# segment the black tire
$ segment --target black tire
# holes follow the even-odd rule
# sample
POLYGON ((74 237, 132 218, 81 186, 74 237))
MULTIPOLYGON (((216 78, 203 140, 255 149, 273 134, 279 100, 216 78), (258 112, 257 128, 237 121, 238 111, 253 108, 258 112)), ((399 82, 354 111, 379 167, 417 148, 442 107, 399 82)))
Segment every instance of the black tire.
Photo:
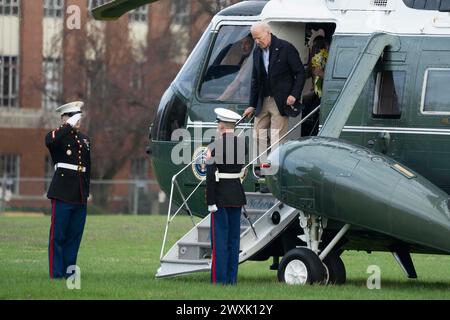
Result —
POLYGON ((338 285, 346 283, 346 271, 344 263, 340 257, 335 251, 331 251, 325 258, 322 262, 325 266, 328 280, 325 284, 334 284, 338 285))
POLYGON ((280 282, 284 282, 290 284, 298 284, 302 285, 307 284, 321 283, 325 278, 326 274, 325 268, 318 256, 312 251, 306 248, 296 248, 287 252, 283 258, 279 266, 277 275, 280 282), (300 273, 292 272, 297 268, 305 272, 300 273))

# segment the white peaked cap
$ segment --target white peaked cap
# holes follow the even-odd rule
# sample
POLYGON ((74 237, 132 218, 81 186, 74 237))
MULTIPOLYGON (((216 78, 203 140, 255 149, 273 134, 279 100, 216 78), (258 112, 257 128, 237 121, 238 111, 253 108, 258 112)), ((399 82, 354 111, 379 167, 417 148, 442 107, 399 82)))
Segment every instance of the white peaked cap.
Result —
POLYGON ((242 118, 241 117, 238 113, 224 108, 217 108, 213 110, 216 114, 216 120, 222 122, 226 122, 235 123, 242 118))
POLYGON ((68 103, 63 105, 56 108, 56 112, 59 112, 61 116, 62 115, 67 113, 80 112, 81 112, 81 109, 84 105, 84 103, 80 101, 76 101, 74 102, 68 103))

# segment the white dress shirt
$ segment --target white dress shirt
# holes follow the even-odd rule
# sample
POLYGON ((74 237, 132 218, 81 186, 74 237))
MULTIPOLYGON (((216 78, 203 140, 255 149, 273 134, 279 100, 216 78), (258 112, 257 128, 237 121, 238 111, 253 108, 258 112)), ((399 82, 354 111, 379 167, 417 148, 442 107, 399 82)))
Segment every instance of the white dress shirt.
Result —
POLYGON ((270 51, 269 47, 264 48, 266 49, 262 49, 263 53, 263 61, 265 69, 267 74, 269 74, 268 70, 269 64, 269 59, 270 51))

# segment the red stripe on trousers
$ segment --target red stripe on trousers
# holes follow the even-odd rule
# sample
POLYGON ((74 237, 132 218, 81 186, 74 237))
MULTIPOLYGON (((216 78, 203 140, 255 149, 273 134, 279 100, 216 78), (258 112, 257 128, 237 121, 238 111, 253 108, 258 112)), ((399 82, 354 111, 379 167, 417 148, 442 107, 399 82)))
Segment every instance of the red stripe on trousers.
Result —
POLYGON ((216 265, 215 246, 215 242, 214 223, 214 212, 211 212, 211 221, 212 227, 211 225, 212 231, 212 244, 213 242, 212 251, 212 282, 215 283, 216 283, 216 265))
POLYGON ((54 232, 54 220, 55 214, 56 200, 52 200, 52 211, 51 222, 50 241, 50 250, 49 248, 50 254, 49 266, 50 270, 50 278, 53 278, 53 252, 54 232))

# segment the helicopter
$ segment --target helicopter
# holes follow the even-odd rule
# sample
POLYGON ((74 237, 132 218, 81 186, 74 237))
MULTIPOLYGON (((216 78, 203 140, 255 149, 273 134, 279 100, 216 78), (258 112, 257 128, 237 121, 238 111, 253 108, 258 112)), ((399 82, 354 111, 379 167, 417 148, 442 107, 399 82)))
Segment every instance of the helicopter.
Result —
MULTIPOLYGON (((266 21, 276 36, 292 43, 297 49, 303 62, 309 59, 308 38, 317 30, 322 30, 329 43, 329 55, 326 63, 320 104, 305 117, 291 118, 288 139, 269 154, 261 168, 264 178, 254 172, 243 181, 248 200, 246 216, 242 218, 240 262, 274 260, 270 268, 276 271, 279 281, 301 285, 314 283, 343 284, 346 280, 346 269, 340 255, 346 250, 391 252, 408 278, 418 278, 410 253, 445 254, 450 253, 450 125, 450 0, 418 1, 406 0, 272 0, 268 1, 242 1, 224 9, 215 15, 173 82, 162 96, 151 129, 152 166, 162 189, 171 196, 161 256, 161 266, 155 276, 159 278, 210 270, 211 265, 209 239, 209 221, 204 195, 202 156, 212 137, 204 132, 215 127, 214 107, 226 108, 242 114, 249 104, 249 77, 240 84, 238 94, 222 97, 239 72, 238 58, 241 41, 249 34, 250 26, 257 21, 266 21), (166 253, 164 249, 170 222, 184 207, 188 215, 203 218, 166 253), (318 135, 300 135, 299 127, 320 110, 318 135), (168 155, 181 145, 189 155, 189 161, 176 164, 168 160, 168 155), (182 139, 173 133, 181 127, 198 139, 182 139), (267 185, 271 193, 262 193, 262 184, 267 185), (172 204, 179 206, 175 213, 172 204)), ((114 19, 137 7, 154 1, 116 0, 93 10, 95 19, 114 19)), ((242 132, 252 131, 253 123, 242 121, 236 128, 242 132)), ((254 169, 254 162, 258 155, 247 164, 254 169)))

